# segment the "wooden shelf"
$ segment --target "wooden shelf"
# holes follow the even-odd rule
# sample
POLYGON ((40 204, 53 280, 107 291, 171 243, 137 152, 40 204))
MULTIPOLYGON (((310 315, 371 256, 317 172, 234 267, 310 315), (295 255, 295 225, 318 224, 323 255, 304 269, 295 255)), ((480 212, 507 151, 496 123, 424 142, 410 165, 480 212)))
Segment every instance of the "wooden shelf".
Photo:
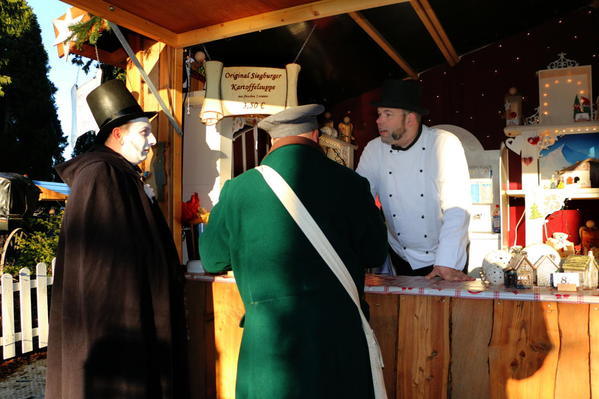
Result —
MULTIPOLYGON (((599 199, 599 188, 565 188, 563 189, 554 189, 566 194, 567 199, 599 199)), ((507 197, 518 198, 524 198, 526 194, 525 190, 506 190, 507 197)), ((545 191, 550 191, 549 189, 545 191)))
POLYGON ((589 121, 573 122, 566 124, 556 124, 550 125, 538 124, 505 126, 504 131, 505 135, 509 137, 515 137, 525 132, 531 131, 535 131, 539 133, 544 131, 548 131, 558 136, 572 134, 582 134, 599 132, 599 121, 595 120, 589 121))
POLYGON ((506 193, 508 197, 518 198, 522 198, 525 197, 525 193, 524 190, 507 190, 506 193))
POLYGON ((565 190, 570 191, 570 195, 568 195, 569 200, 570 199, 599 199, 599 188, 589 188, 569 189, 567 188, 563 190, 565 190))

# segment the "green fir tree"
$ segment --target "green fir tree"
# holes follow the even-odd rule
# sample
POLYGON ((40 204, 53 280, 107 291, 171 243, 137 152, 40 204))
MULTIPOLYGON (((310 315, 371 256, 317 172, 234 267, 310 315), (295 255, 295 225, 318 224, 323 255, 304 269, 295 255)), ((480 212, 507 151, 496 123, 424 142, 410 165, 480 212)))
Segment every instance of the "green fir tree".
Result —
POLYGON ((62 153, 66 143, 56 111, 54 96, 56 89, 47 77, 48 67, 48 56, 42 45, 40 29, 35 15, 25 0, 0 0, 0 152, 0 171, 25 174, 34 179, 52 179, 56 177, 53 167, 64 160, 62 153))

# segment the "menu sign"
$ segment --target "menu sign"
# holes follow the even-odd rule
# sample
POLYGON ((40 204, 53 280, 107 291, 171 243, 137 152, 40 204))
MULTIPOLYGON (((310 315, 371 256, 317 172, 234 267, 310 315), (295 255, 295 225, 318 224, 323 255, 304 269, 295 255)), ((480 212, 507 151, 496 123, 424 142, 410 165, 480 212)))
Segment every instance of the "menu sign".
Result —
POLYGON ((272 115, 288 107, 297 105, 297 78, 301 67, 297 64, 289 64, 285 69, 279 68, 251 67, 227 67, 223 68, 223 64, 217 61, 208 61, 206 65, 206 94, 200 116, 203 122, 209 125, 216 123, 225 116, 254 115, 272 115))

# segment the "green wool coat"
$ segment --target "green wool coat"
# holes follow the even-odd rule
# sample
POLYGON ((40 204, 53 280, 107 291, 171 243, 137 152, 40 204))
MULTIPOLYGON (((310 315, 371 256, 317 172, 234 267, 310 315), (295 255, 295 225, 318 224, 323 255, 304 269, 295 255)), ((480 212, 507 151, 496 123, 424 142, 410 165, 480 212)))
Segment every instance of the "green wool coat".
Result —
MULTIPOLYGON (((256 170, 251 170, 224 184, 218 204, 212 210, 209 223, 200 239, 203 267, 210 272, 220 272, 232 267, 246 312, 243 336, 239 355, 236 391, 236 399, 335 398, 373 398, 373 388, 367 346, 356 307, 339 282, 256 170)), ((370 193, 368 182, 351 170, 326 158, 319 147, 306 143, 287 145, 277 148, 265 157, 263 163, 277 170, 294 190, 323 231, 349 270, 362 296, 365 268, 378 266, 384 262, 387 248, 386 229, 370 193)))

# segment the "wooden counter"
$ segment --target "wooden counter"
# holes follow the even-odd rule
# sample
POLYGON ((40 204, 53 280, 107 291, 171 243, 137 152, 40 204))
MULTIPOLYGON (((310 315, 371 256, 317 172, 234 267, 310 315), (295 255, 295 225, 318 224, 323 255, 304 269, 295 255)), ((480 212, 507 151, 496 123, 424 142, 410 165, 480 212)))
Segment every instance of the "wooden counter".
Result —
MULTIPOLYGON (((389 398, 592 398, 599 398, 599 289, 563 294, 551 289, 511 290, 485 287, 481 282, 453 283, 414 277, 367 276, 366 298, 370 306, 371 322, 381 346, 386 366, 384 372, 389 398)), ((190 354, 193 398, 234 398, 236 365, 242 331, 238 325, 244 310, 233 278, 189 274, 187 288, 187 302, 190 331, 190 354)))

